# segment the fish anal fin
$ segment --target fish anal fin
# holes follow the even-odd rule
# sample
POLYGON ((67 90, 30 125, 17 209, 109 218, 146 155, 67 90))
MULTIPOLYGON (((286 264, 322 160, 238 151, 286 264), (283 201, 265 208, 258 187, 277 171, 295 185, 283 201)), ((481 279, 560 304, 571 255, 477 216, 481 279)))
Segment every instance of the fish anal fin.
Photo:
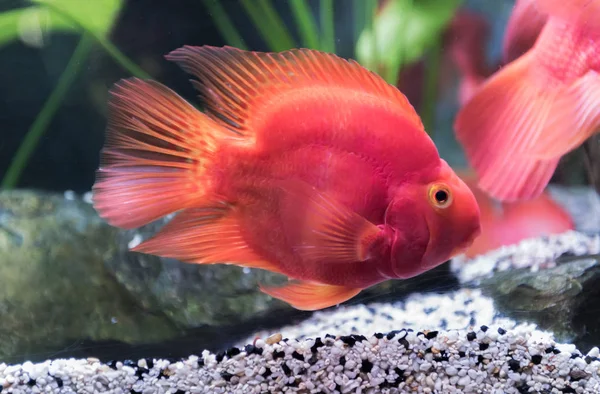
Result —
POLYGON ((260 286, 260 290, 264 293, 289 304, 296 309, 310 311, 322 309, 337 305, 350 299, 360 293, 361 289, 317 283, 300 281, 290 281, 288 284, 280 287, 268 287, 260 286))
POLYGON ((308 184, 298 180, 285 180, 277 183, 283 193, 282 200, 285 223, 290 232, 297 234, 294 247, 303 258, 310 261, 326 261, 330 263, 344 263, 368 260, 371 246, 378 240, 382 232, 378 227, 336 200, 326 193, 320 191, 308 184))
POLYGON ((232 264, 244 267, 262 269, 279 273, 281 272, 275 263, 270 262, 258 255, 249 247, 242 234, 240 212, 235 208, 223 203, 197 208, 192 208, 184 210, 168 223, 153 237, 132 248, 133 251, 171 258, 186 262, 201 264, 232 264))
POLYGON ((562 94, 556 97, 553 109, 549 115, 546 128, 541 132, 531 150, 532 155, 540 159, 549 159, 561 156, 578 147, 600 129, 600 74, 594 71, 589 71, 570 86, 565 88, 562 94))
POLYGON ((206 103, 207 114, 223 125, 244 135, 252 134, 251 123, 258 113, 265 110, 261 106, 294 89, 321 86, 342 87, 387 98, 397 105, 397 110, 405 114, 410 121, 419 128, 423 130, 423 125, 418 115, 406 97, 395 87, 387 83, 378 75, 364 68, 354 61, 341 58, 336 55, 309 49, 293 49, 277 53, 247 51, 227 46, 223 47, 201 46, 185 46, 171 52, 166 58, 176 63, 185 71, 199 79, 193 83, 206 103))

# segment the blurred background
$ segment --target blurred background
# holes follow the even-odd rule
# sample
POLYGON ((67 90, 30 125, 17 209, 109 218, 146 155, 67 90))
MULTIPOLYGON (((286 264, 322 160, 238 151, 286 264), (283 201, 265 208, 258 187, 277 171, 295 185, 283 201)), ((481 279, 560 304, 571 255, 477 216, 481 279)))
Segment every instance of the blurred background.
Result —
MULTIPOLYGON (((294 1, 186 0, 175 1, 77 0, 4 0, 0 5, 0 59, 3 71, 0 76, 0 116, 2 131, 0 142, 0 174, 5 174, 11 166, 17 166, 6 185, 57 191, 72 190, 79 193, 91 190, 103 140, 107 93, 114 81, 134 75, 153 78, 167 85, 184 97, 198 104, 188 76, 174 64, 163 59, 165 54, 183 45, 232 45, 260 51, 281 50, 290 47, 314 47, 357 59, 371 68, 384 73, 390 82, 397 76, 382 68, 409 69, 403 86, 412 101, 423 101, 420 96, 429 94, 428 106, 421 106, 443 156, 453 164, 464 165, 464 160, 452 132, 452 123, 457 107, 455 96, 458 74, 441 55, 443 48, 440 42, 448 24, 459 6, 476 12, 489 23, 489 39, 485 44, 485 54, 491 65, 499 59, 503 30, 513 5, 513 1, 459 0, 438 1, 432 0, 402 1, 399 10, 386 10, 385 19, 379 23, 378 53, 382 54, 379 64, 368 35, 363 33, 368 21, 367 14, 379 5, 374 0, 302 1, 310 19, 308 23, 300 17, 294 1), (432 96, 421 60, 435 68, 431 73, 441 88, 432 96), (15 162, 15 154, 24 143, 28 151, 15 162), (88 34, 87 42, 80 42, 88 34), (28 132, 35 134, 26 139, 28 132)), ((476 35, 482 33, 466 28, 466 34, 476 35)))

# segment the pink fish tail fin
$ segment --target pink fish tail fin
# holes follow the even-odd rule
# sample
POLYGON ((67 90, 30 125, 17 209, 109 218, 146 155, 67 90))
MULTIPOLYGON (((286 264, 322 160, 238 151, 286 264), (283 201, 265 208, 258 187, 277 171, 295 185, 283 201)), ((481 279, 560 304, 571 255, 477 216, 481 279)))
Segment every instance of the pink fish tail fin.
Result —
POLYGON ((99 214, 112 225, 123 228, 135 228, 177 211, 191 206, 203 196, 210 183, 205 171, 213 159, 222 131, 215 123, 175 93, 160 83, 133 78, 120 81, 111 90, 106 141, 101 154, 101 162, 93 192, 94 205, 99 214))
MULTIPOLYGON (((556 100, 563 91, 562 87, 547 88, 533 78, 537 66, 533 55, 530 51, 502 69, 486 81, 460 111, 455 122, 455 129, 457 138, 463 147, 470 164, 477 173, 479 187, 493 197, 505 201, 534 198, 541 194, 552 176, 562 152, 550 156, 538 157, 531 154, 534 148, 548 131, 549 114, 555 113, 565 110, 556 105, 556 100)), ((570 131, 563 125, 556 125, 557 130, 570 131)))
POLYGON ((555 99, 554 106, 547 119, 545 129, 531 149, 531 155, 539 159, 547 160, 567 153, 577 148, 600 129, 600 73, 590 70, 567 87, 565 87, 555 99))

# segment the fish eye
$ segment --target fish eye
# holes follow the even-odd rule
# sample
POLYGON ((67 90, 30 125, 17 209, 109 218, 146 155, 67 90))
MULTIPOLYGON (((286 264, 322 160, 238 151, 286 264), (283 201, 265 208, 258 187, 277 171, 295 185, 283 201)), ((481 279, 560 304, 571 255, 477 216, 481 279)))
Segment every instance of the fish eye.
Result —
POLYGON ((450 206, 452 202, 452 195, 449 188, 446 185, 437 184, 430 186, 429 193, 429 197, 430 201, 435 207, 440 208, 446 208, 450 206))

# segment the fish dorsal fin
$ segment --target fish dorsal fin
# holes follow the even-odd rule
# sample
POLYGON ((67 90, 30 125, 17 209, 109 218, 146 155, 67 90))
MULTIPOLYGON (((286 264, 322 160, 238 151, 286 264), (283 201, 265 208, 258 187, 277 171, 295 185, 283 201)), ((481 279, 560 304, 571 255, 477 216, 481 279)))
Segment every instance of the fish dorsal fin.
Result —
POLYGON ((185 46, 170 53, 166 58, 176 63, 185 71, 199 79, 192 82, 198 90, 206 106, 206 113, 212 118, 232 130, 245 135, 249 134, 251 118, 276 97, 296 89, 320 86, 341 87, 372 94, 390 100, 417 128, 425 130, 418 115, 403 93, 376 74, 368 70, 353 60, 346 60, 335 55, 310 49, 295 49, 274 53, 247 51, 227 46, 223 47, 201 46, 185 46))

